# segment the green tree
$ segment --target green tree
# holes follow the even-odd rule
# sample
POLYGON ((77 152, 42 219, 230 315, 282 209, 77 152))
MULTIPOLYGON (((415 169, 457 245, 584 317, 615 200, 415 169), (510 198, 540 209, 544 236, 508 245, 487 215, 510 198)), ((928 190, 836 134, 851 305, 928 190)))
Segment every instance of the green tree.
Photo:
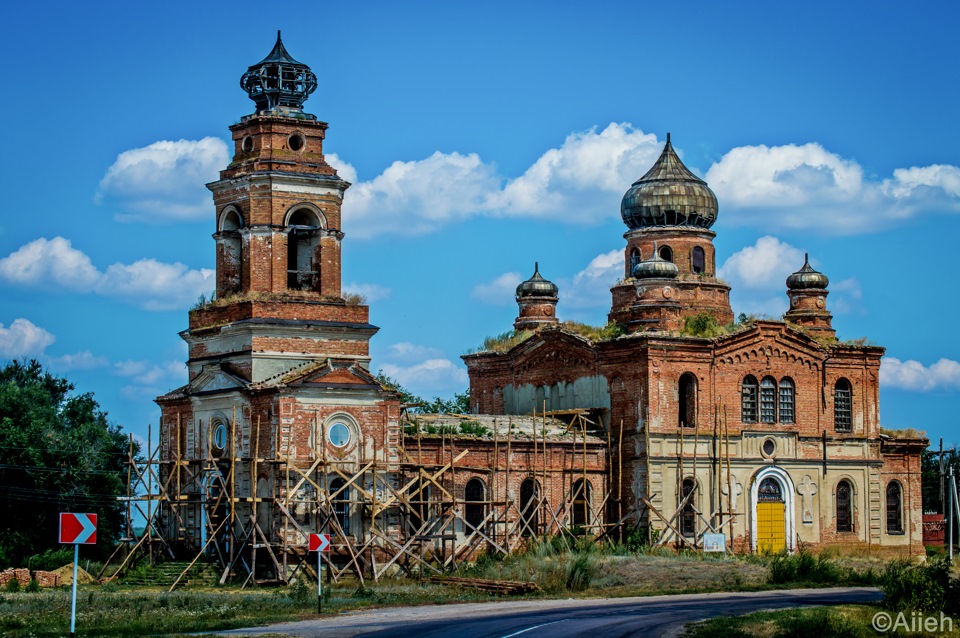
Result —
POLYGON ((425 399, 408 391, 396 380, 388 376, 381 369, 376 376, 377 381, 385 387, 398 393, 401 401, 406 404, 411 412, 429 414, 466 414, 470 413, 469 390, 454 394, 452 398, 448 399, 436 397, 431 401, 425 399))
POLYGON ((124 526, 124 510, 117 497, 125 492, 129 441, 117 425, 110 425, 92 394, 73 394, 74 386, 68 380, 49 374, 35 359, 28 362, 13 361, 0 369, 0 566, 25 564, 27 557, 58 547, 58 513, 63 512, 89 512, 98 514, 97 552, 102 558, 112 549, 124 526))

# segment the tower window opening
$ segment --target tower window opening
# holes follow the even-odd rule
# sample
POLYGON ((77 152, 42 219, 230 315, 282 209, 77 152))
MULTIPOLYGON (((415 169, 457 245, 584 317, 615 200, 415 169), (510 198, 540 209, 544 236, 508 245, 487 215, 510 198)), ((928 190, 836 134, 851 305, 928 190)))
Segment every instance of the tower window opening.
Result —
POLYGON ((771 424, 776 422, 776 400, 777 396, 776 383, 774 379, 770 377, 764 377, 761 382, 760 387, 760 422, 771 424))
POLYGON ((316 266, 318 262, 316 253, 319 241, 318 230, 322 227, 315 213, 308 209, 299 209, 291 215, 288 224, 289 230, 287 238, 288 246, 288 288, 294 290, 304 290, 317 291, 319 280, 319 272, 316 266))
POLYGON ((741 396, 741 421, 744 423, 757 423, 758 386, 756 379, 752 376, 748 376, 742 381, 741 396))
POLYGON ((298 134, 292 134, 288 139, 288 146, 291 150, 295 151, 299 151, 303 148, 305 144, 304 140, 302 136, 298 134))
POLYGON ((679 401, 678 412, 679 426, 684 427, 696 427, 697 390, 697 383, 696 376, 688 372, 680 376, 678 387, 679 401))
POLYGON ((703 248, 699 246, 693 248, 691 256, 691 265, 693 273, 703 273, 705 270, 705 254, 703 248))
POLYGON ((659 256, 663 259, 667 261, 673 262, 673 253, 672 249, 668 246, 663 246, 659 248, 659 256))
POLYGON ((845 379, 839 379, 835 385, 834 402, 834 412, 835 430, 838 432, 852 432, 852 389, 850 383, 845 379))
POLYGON ((241 143, 241 148, 243 152, 247 153, 252 152, 254 148, 254 144, 252 136, 245 136, 241 143))
POLYGON ((630 252, 627 275, 628 277, 632 276, 634 269, 642 260, 641 251, 636 248, 632 248, 630 252))

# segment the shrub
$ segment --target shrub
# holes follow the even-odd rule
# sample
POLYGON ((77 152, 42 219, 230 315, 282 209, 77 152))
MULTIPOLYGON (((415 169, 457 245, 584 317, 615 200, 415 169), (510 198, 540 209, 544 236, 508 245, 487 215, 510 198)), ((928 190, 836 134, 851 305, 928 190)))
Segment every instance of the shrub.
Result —
POLYGON ((35 578, 31 578, 30 582, 28 584, 25 589, 25 591, 31 593, 35 593, 41 591, 39 583, 35 578))
POLYGON ((769 582, 776 584, 796 582, 808 582, 822 584, 829 584, 855 582, 861 582, 866 578, 868 583, 872 578, 872 572, 868 575, 860 575, 848 569, 839 566, 831 560, 827 554, 814 555, 806 550, 801 550, 792 555, 784 552, 775 555, 771 563, 769 582))
POLYGON ((960 579, 950 577, 950 564, 948 559, 932 559, 927 564, 914 566, 905 561, 895 561, 889 564, 881 579, 881 588, 885 594, 884 605, 889 609, 896 611, 944 612, 953 615, 960 615, 960 579))
POLYGON ((14 593, 19 592, 20 588, 20 584, 18 578, 11 578, 6 584, 5 588, 7 592, 14 593))
POLYGON ((297 582, 288 590, 287 595, 289 598, 299 605, 304 606, 311 602, 313 592, 306 582, 306 578, 298 578, 297 582))
POLYGON ((592 558, 587 554, 580 553, 576 555, 573 561, 568 565, 566 577, 566 588, 571 591, 583 591, 589 587, 593 577, 594 565, 592 558))

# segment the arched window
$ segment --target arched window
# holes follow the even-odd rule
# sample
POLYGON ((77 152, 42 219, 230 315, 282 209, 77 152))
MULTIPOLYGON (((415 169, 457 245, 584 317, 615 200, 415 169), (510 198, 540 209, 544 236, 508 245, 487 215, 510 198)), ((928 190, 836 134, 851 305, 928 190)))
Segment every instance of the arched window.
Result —
POLYGON ((837 532, 853 532, 853 515, 852 488, 848 480, 841 480, 838 484, 836 490, 836 528, 837 532))
POLYGON ((902 489, 900 483, 896 481, 892 481, 887 485, 886 492, 886 508, 887 534, 898 534, 903 533, 902 506, 902 489))
POLYGON ((539 491, 539 487, 534 479, 528 478, 521 483, 520 492, 520 516, 523 522, 521 524, 521 533, 525 536, 536 535, 538 530, 539 491))
POLYGON ((741 397, 741 421, 744 423, 757 423, 758 390, 758 386, 756 378, 748 375, 742 382, 741 397))
POLYGON ((349 499, 350 488, 345 486, 345 481, 341 478, 336 478, 331 481, 329 486, 333 516, 345 535, 350 534, 349 499))
POLYGON ((589 482, 579 478, 573 485, 572 490, 572 511, 571 524, 575 526, 584 526, 589 525, 591 520, 590 511, 590 504, 592 492, 591 486, 589 482))
POLYGON ((679 380, 678 389, 679 408, 678 412, 679 426, 684 427, 696 427, 697 397, 697 380, 694 374, 688 372, 681 375, 679 380))
POLYGON ((852 432, 852 389, 850 383, 845 379, 841 379, 836 382, 834 397, 834 412, 835 430, 839 432, 852 432))
POLYGON ((795 390, 793 381, 789 378, 783 378, 779 384, 779 419, 781 423, 795 423, 795 390))
POLYGON ((229 207, 223 213, 220 220, 219 234, 217 235, 218 253, 217 267, 218 273, 218 294, 223 295, 239 292, 242 288, 242 238, 239 231, 243 224, 241 215, 235 208, 229 207))
POLYGON ((659 256, 663 259, 667 261, 673 262, 673 253, 672 249, 668 246, 664 245, 659 248, 659 256))
POLYGON ((691 265, 693 273, 703 273, 705 270, 705 254, 703 248, 699 246, 697 246, 692 249, 691 256, 691 265))
POLYGON ((634 267, 642 261, 641 252, 638 248, 632 248, 630 251, 630 255, 628 265, 628 271, 626 274, 627 277, 632 277, 633 275, 634 267))
POLYGON ((295 290, 318 290, 319 278, 319 268, 316 254, 319 241, 318 231, 321 227, 321 221, 313 210, 306 208, 300 208, 292 213, 288 220, 288 233, 287 237, 288 249, 288 288, 295 290))
POLYGON ((769 424, 776 423, 777 418, 777 407, 776 403, 777 395, 777 385, 775 380, 768 376, 763 378, 760 384, 759 401, 760 399, 760 422, 769 424))
MULTIPOLYGON (((694 536, 696 533, 696 517, 694 501, 696 496, 693 496, 684 507, 681 515, 680 526, 681 534, 685 536, 694 536)), ((682 488, 681 501, 694 491, 695 481, 691 478, 685 478, 682 483, 682 488)))
POLYGON ((780 483, 775 479, 769 476, 763 480, 758 488, 758 502, 783 502, 784 500, 780 483))
POLYGON ((484 482, 478 478, 472 478, 466 484, 464 494, 464 517, 467 524, 471 529, 476 529, 482 524, 486 516, 486 512, 485 495, 486 491, 484 482))

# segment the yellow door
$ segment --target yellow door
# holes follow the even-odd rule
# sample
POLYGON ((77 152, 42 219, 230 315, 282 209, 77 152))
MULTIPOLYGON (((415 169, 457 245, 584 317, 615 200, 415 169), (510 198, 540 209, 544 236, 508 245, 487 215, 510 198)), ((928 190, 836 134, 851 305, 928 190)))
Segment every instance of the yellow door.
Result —
POLYGON ((778 552, 786 547, 785 520, 785 503, 776 502, 757 502, 757 552, 778 552))

